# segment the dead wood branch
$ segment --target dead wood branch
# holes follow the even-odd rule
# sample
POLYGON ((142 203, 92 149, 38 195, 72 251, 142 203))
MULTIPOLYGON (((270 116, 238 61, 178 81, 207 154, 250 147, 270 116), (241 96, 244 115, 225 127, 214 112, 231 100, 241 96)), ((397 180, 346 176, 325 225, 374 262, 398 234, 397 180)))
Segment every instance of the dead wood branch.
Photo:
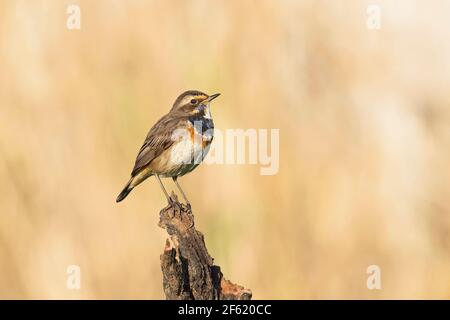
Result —
POLYGON ((252 296, 251 291, 224 278, 219 266, 215 266, 212 258, 209 254, 206 248, 203 234, 195 229, 193 214, 183 205, 179 203, 176 196, 172 194, 173 204, 168 206, 161 210, 159 226, 167 230, 170 237, 167 241, 163 254, 161 256, 161 266, 163 274, 163 287, 167 299, 176 300, 250 300, 252 296))

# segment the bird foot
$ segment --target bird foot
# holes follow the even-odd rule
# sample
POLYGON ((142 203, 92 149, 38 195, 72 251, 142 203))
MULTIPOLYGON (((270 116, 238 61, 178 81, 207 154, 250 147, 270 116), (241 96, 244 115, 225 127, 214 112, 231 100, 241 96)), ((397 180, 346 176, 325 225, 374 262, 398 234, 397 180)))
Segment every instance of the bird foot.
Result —
POLYGON ((171 219, 175 218, 177 210, 181 212, 180 204, 179 204, 177 199, 175 195, 174 199, 171 195, 167 200, 168 200, 168 206, 174 209, 173 211, 173 215, 170 217, 171 219))
POLYGON ((177 215, 180 217, 181 221, 184 221, 187 217, 190 224, 188 228, 191 229, 194 225, 194 220, 192 211, 192 207, 188 201, 186 205, 180 203, 177 198, 175 194, 172 194, 168 199, 168 205, 173 209, 172 211, 173 213, 170 218, 172 219, 176 217, 177 215))
POLYGON ((169 198, 168 199, 168 205, 172 207, 175 207, 176 206, 178 202, 171 197, 169 198))
POLYGON ((191 229, 194 225, 194 219, 192 211, 191 206, 188 202, 186 205, 182 204, 179 204, 180 208, 180 217, 183 222, 187 217, 187 219, 190 223, 190 224, 187 229, 191 229))

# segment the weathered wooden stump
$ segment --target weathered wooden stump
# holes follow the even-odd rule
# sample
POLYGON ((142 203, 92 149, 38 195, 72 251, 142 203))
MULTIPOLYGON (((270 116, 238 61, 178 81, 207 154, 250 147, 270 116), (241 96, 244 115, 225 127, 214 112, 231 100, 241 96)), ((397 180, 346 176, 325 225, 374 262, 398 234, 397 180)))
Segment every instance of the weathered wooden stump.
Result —
POLYGON ((234 283, 224 278, 219 266, 215 266, 212 258, 209 254, 206 248, 203 234, 195 229, 194 217, 191 211, 184 205, 178 202, 176 195, 172 193, 173 204, 168 206, 161 210, 159 226, 167 230, 170 237, 166 241, 166 245, 163 253, 161 256, 161 265, 163 276, 163 287, 167 300, 250 300, 252 296, 252 291, 234 283))

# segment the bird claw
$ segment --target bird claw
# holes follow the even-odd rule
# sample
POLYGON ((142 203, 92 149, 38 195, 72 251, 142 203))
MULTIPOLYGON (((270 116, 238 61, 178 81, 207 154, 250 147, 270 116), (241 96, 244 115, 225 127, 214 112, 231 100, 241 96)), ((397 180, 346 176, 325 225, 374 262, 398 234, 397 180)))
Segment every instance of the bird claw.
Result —
POLYGON ((194 227, 194 222, 191 204, 188 202, 184 205, 181 204, 176 200, 169 196, 168 200, 168 204, 173 210, 173 216, 170 218, 175 218, 176 214, 177 216, 177 210, 181 220, 183 221, 183 213, 186 213, 186 217, 187 216, 189 221, 191 222, 188 228, 190 229, 194 227))
POLYGON ((168 205, 173 209, 173 214, 171 218, 174 218, 176 214, 176 210, 178 206, 177 207, 177 202, 173 199, 171 197, 169 198, 168 199, 168 205))
POLYGON ((184 221, 183 215, 184 216, 185 214, 185 218, 190 222, 190 226, 189 224, 188 229, 190 229, 194 227, 194 220, 191 206, 189 202, 188 202, 184 205, 180 205, 180 216, 182 221, 184 221))

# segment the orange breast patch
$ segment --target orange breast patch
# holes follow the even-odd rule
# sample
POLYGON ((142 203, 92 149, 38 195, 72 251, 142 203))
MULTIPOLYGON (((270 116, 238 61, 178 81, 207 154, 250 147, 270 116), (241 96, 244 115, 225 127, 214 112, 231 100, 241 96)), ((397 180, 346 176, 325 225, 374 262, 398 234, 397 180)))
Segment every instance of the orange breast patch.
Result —
POLYGON ((202 147, 203 149, 207 147, 211 142, 212 139, 209 138, 196 132, 194 126, 191 125, 188 127, 189 137, 191 141, 194 145, 200 142, 201 140, 202 147))

